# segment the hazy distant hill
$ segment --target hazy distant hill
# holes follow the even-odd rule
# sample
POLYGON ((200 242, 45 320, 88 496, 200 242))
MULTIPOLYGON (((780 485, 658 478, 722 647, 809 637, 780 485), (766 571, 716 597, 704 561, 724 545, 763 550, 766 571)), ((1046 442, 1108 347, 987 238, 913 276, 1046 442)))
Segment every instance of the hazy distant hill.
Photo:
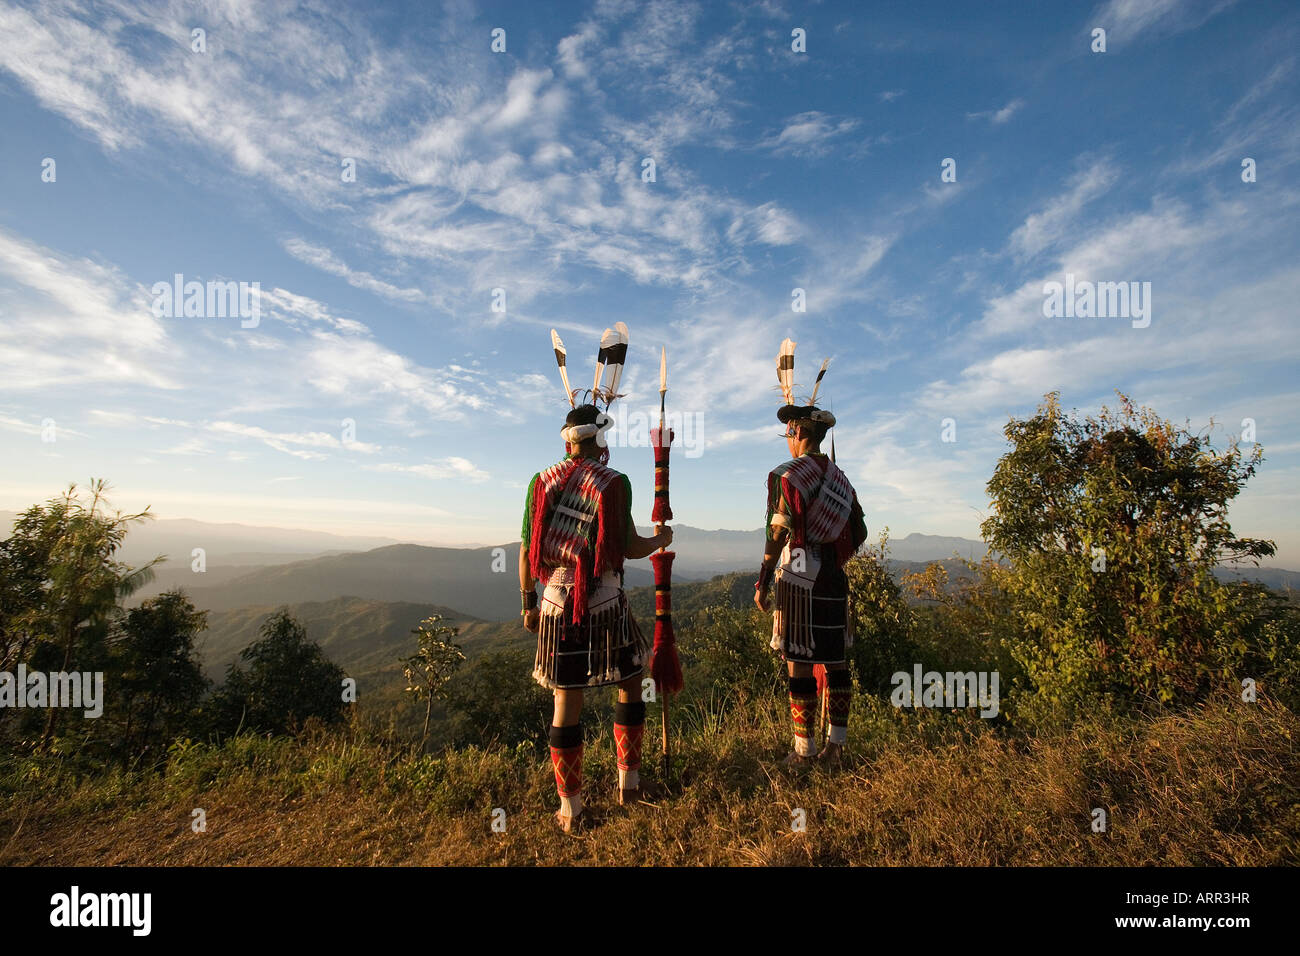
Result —
POLYGON ((299 529, 262 527, 231 523, 222 524, 182 519, 161 519, 133 525, 124 543, 121 558, 131 564, 146 561, 159 554, 166 554, 171 561, 189 565, 193 548, 204 548, 208 564, 266 564, 268 556, 285 555, 292 559, 329 552, 364 551, 396 543, 395 539, 373 536, 346 536, 299 529))
MULTIPOLYGON (((485 652, 516 642, 532 647, 534 639, 523 628, 517 617, 509 621, 484 621, 435 603, 383 602, 348 596, 325 601, 289 604, 289 612, 306 627, 309 638, 322 646, 326 654, 354 677, 383 674, 387 680, 399 679, 398 659, 416 651, 412 630, 421 620, 433 615, 442 615, 448 623, 461 628, 455 640, 471 659, 485 652)), ((209 613, 208 630, 201 636, 201 650, 205 674, 219 682, 224 679, 227 666, 236 660, 241 650, 260 639, 260 628, 278 606, 261 605, 209 613)))
POLYGON ((1247 567, 1242 568, 1221 566, 1215 572, 1218 579, 1226 581, 1240 579, 1259 581, 1274 590, 1281 591, 1300 589, 1300 572, 1278 568, 1264 567, 1259 568, 1247 567))
MULTIPOLYGON (((400 542, 391 538, 375 536, 348 536, 308 530, 229 523, 217 523, 178 518, 164 518, 133 524, 117 557, 131 564, 143 563, 160 554, 168 555, 169 564, 189 565, 193 548, 203 548, 210 568, 215 564, 263 565, 295 560, 327 553, 364 551, 400 542)), ((0 510, 0 538, 8 537, 16 512, 0 510)))
MULTIPOLYGON (((518 611, 517 565, 519 544, 503 545, 504 559, 496 557, 496 548, 438 548, 402 543, 362 552, 329 555, 272 566, 240 569, 209 560, 207 573, 191 573, 188 560, 174 566, 164 565, 153 588, 140 594, 137 600, 175 584, 183 585, 199 608, 222 611, 253 605, 295 604, 350 595, 381 602, 405 601, 453 607, 472 616, 490 620, 511 619, 518 611)), ((758 565, 763 549, 763 532, 709 531, 682 525, 674 528, 674 581, 680 584, 758 565)), ((954 549, 970 554, 979 543, 956 538, 914 535, 897 542, 897 555, 902 562, 949 558, 954 549)), ((648 561, 628 561, 624 579, 628 589, 651 584, 653 580, 648 561)))
MULTIPOLYGON (((756 564, 752 569, 725 573, 705 581, 673 582, 672 593, 673 614, 676 621, 683 622, 696 612, 713 605, 747 607, 752 605, 757 568, 756 564)), ((630 604, 638 621, 646 627, 653 627, 655 601, 653 587, 646 587, 628 591, 630 604)), ((922 571, 931 562, 890 561, 886 564, 896 582, 906 573, 922 571)), ((968 574, 967 568, 958 559, 938 561, 948 571, 950 588, 955 589, 968 574)))
POLYGON ((987 553, 988 547, 983 541, 956 537, 912 533, 903 538, 891 539, 889 543, 889 554, 892 559, 903 562, 927 562, 952 558, 955 553, 960 557, 978 561, 987 553))
MULTIPOLYGON (((185 588, 198 608, 223 611, 253 605, 297 604, 310 601, 327 601, 345 594, 382 602, 405 601, 455 607, 462 613, 489 620, 509 620, 519 613, 518 566, 518 544, 504 547, 504 557, 497 557, 492 548, 454 549, 402 544, 362 552, 321 557, 274 567, 264 567, 209 586, 190 585, 185 588)), ((629 562, 625 581, 629 587, 653 582, 648 562, 629 562)), ((202 580, 204 575, 192 574, 194 580, 202 580)))
MULTIPOLYGON (((678 554, 673 570, 689 575, 713 575, 751 566, 756 568, 764 550, 764 531, 760 528, 750 531, 706 530, 683 525, 674 527, 673 549, 678 554)), ((953 554, 977 560, 987 552, 987 546, 982 541, 953 537, 914 533, 889 542, 890 558, 901 561, 925 562, 952 558, 953 554)), ((641 534, 651 534, 652 528, 641 527, 641 534)), ((875 542, 875 529, 871 527, 871 541, 875 542)))
MULTIPOLYGON (((176 586, 184 587, 201 609, 228 610, 246 606, 325 601, 347 594, 382 602, 430 603, 459 608, 462 612, 490 620, 509 619, 515 612, 518 543, 505 545, 505 573, 491 572, 494 547, 448 548, 399 543, 387 538, 336 535, 311 531, 164 518, 133 527, 120 554, 129 563, 138 564, 161 553, 170 557, 156 572, 156 581, 133 596, 132 604, 176 586), (206 571, 200 574, 191 571, 191 551, 198 546, 205 549, 206 571)), ((702 581, 738 569, 756 567, 763 550, 763 531, 702 530, 688 525, 674 525, 675 582, 702 581)), ((988 551, 982 540, 914 533, 890 541, 890 558, 900 567, 960 557, 978 560, 988 551)), ((1258 580, 1277 590, 1300 589, 1300 573, 1276 567, 1219 569, 1220 579, 1239 577, 1258 580)), ((651 583, 648 561, 628 563, 626 581, 629 588, 651 583)), ((16 513, 0 511, 0 534, 6 534, 16 513)), ((653 533, 649 526, 638 526, 642 534, 653 533)))

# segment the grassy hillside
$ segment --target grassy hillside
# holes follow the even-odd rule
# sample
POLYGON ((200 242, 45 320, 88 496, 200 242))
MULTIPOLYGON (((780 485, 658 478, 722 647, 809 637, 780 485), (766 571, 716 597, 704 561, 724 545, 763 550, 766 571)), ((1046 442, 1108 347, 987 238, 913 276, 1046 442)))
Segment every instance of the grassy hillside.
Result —
POLYGON ((851 722, 851 753, 843 770, 790 773, 777 767, 788 734, 782 703, 719 712, 699 707, 677 715, 680 737, 674 792, 654 804, 622 809, 613 803, 614 759, 608 726, 590 726, 585 771, 590 826, 576 837, 560 834, 549 817, 556 803, 550 764, 526 748, 451 751, 423 756, 356 726, 343 733, 272 739, 243 736, 218 747, 196 744, 175 747, 164 775, 81 777, 69 759, 0 757, 0 865, 586 865, 801 865, 1294 865, 1300 862, 1300 720, 1279 705, 1216 701, 1188 714, 1138 723, 1089 723, 1062 734, 1019 739, 947 713, 898 711, 870 696, 860 699, 851 722), (1089 828, 1094 806, 1108 810, 1105 833, 1089 828), (207 832, 190 831, 191 811, 206 810, 207 832), (506 832, 491 832, 491 813, 505 810, 506 832), (806 811, 806 833, 791 830, 795 809, 806 811))

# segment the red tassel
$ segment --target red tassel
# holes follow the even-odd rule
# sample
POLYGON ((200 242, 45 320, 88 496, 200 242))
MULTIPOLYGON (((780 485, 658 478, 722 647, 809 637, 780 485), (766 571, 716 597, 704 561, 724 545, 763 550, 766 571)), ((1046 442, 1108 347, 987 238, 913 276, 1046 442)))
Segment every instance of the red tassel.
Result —
POLYGON ((658 693, 677 693, 683 688, 683 681, 680 664, 675 644, 675 637, 671 617, 671 570, 675 552, 663 551, 649 555, 654 569, 656 609, 653 654, 651 672, 658 693))
POLYGON ((576 625, 581 624, 581 619, 586 610, 588 595, 588 587, 589 577, 580 559, 574 571, 574 583, 572 595, 573 599, 573 613, 572 622, 576 625))
POLYGON ((828 677, 826 667, 822 664, 815 664, 814 669, 814 676, 817 682, 818 694, 824 693, 828 686, 828 677))

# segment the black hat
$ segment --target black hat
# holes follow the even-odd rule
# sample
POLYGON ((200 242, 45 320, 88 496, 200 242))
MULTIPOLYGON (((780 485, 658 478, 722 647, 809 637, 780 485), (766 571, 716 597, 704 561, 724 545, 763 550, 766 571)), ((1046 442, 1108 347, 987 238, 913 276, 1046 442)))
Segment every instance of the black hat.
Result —
POLYGON ((807 421, 817 424, 824 424, 827 428, 832 427, 837 423, 834 415, 829 411, 813 405, 800 406, 791 404, 787 404, 778 409, 777 416, 779 421, 784 424, 807 421))

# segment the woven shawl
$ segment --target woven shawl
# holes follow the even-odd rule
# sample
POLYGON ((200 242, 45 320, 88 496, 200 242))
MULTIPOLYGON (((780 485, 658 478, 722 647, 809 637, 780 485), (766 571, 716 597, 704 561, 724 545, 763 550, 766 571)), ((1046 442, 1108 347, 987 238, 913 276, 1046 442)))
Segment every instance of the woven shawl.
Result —
POLYGON ((843 565, 862 542, 851 519, 855 509, 856 495, 845 474, 826 456, 805 455, 785 463, 770 473, 768 481, 768 526, 777 505, 783 496, 789 507, 791 522, 791 547, 802 547, 806 544, 834 543, 838 564, 843 565))
POLYGON ((529 547, 529 564, 532 575, 545 584, 556 567, 570 567, 574 573, 574 600, 573 623, 578 624, 586 613, 588 593, 592 579, 608 569, 622 571, 626 530, 623 526, 626 507, 621 473, 590 459, 574 455, 540 472, 533 491, 533 509, 529 547))

